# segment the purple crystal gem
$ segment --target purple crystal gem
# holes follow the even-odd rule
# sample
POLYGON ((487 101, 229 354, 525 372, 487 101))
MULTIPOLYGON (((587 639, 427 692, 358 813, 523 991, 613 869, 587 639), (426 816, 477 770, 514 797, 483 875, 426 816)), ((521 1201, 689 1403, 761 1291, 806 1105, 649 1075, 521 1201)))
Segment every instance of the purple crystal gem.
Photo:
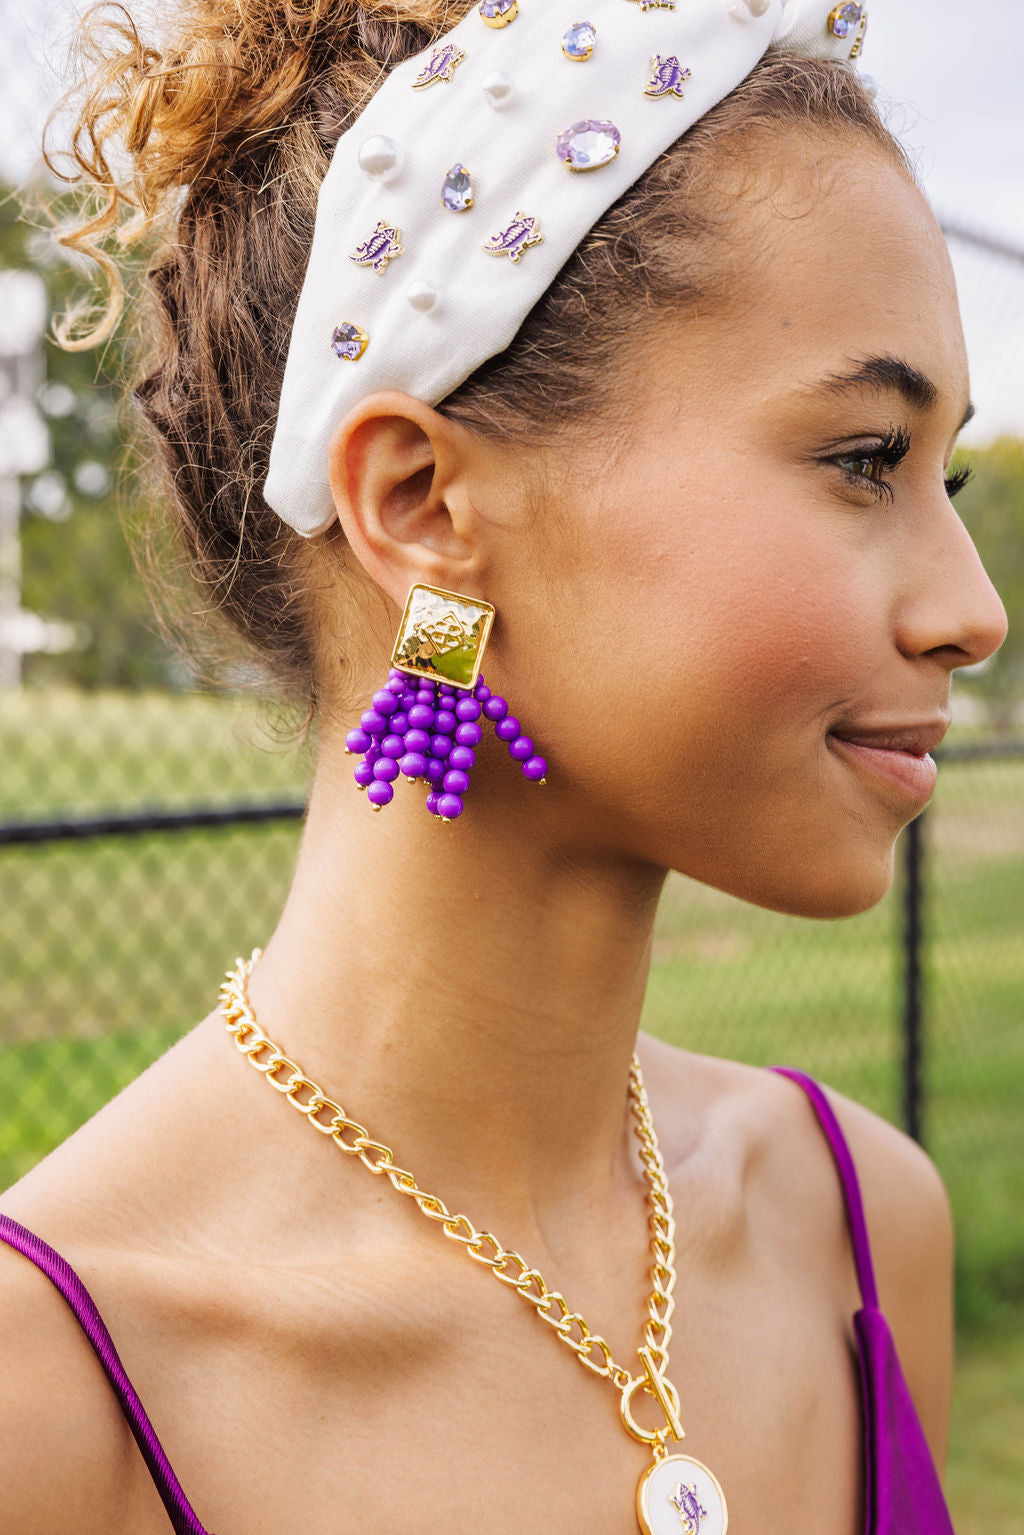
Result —
POLYGON ((332 349, 339 358, 350 360, 358 360, 365 352, 369 339, 368 335, 359 327, 349 322, 345 322, 334 329, 331 343, 332 349))
POLYGON ((863 13, 863 6, 859 3, 847 3, 839 6, 836 13, 831 18, 831 30, 836 37, 845 38, 858 26, 862 19, 863 13))
POLYGON ((596 29, 590 21, 576 22, 564 33, 562 40, 562 50, 565 56, 575 61, 587 61, 595 48, 597 36, 596 29))
POLYGON ((600 167, 610 162, 618 154, 621 138, 619 131, 611 121, 588 119, 575 123, 558 135, 556 149, 558 156, 573 170, 582 171, 600 167))
POLYGON ((480 0, 478 11, 482 18, 492 27, 502 27, 514 20, 518 10, 518 0, 480 0))
POLYGON ((448 172, 443 184, 441 198, 443 206, 448 210, 456 213, 466 211, 474 205, 473 187, 470 175, 465 166, 458 162, 448 172))

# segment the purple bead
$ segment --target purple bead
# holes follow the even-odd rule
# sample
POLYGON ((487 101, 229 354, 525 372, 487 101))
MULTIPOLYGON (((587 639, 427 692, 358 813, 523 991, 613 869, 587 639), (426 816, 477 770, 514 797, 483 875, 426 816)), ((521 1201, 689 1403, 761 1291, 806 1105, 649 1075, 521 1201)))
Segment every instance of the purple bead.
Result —
POLYGON ((533 755, 533 740, 525 735, 518 735, 509 745, 509 752, 514 760, 524 762, 533 755))
POLYGON ((382 754, 380 745, 375 742, 367 750, 365 757, 366 762, 372 765, 379 759, 382 754))
POLYGON ((428 731, 433 728, 435 720, 435 711, 431 707, 417 702, 408 712, 408 720, 411 727, 428 731))
POLYGON ((444 790, 448 793, 463 796, 470 787, 469 775, 463 771, 453 770, 447 772, 443 780, 444 790))
POLYGON ((359 787, 364 789, 374 782, 374 775, 373 766, 367 762, 361 762, 355 767, 353 775, 356 783, 359 787))
POLYGON ((416 695, 416 702, 421 705, 432 706, 436 703, 436 693, 433 686, 420 684, 419 688, 416 695))
POLYGON ((446 708, 438 711, 435 718, 435 728, 439 733, 451 735, 457 727, 458 720, 455 713, 446 708))
POLYGON ((451 697, 455 695, 456 689, 451 683, 442 683, 438 685, 440 694, 446 697, 451 697))
POLYGON ((442 782, 447 770, 446 762, 432 757, 426 760, 424 776, 429 783, 438 784, 442 782))
POLYGON ((368 798, 375 808, 381 808, 390 803, 394 795, 394 791, 390 782, 376 781, 369 786, 367 793, 368 798))
POLYGON ((474 690, 473 696, 482 703, 491 698, 491 691, 481 677, 474 690))
POLYGON ((393 692, 383 688, 372 696, 372 706, 378 713, 389 716, 398 710, 398 701, 393 692))
POLYGON ((410 729, 405 736, 405 744, 408 751, 413 752, 428 753, 430 748, 430 734, 424 729, 410 729))
POLYGON ((448 760, 448 764, 451 769, 466 772, 470 771, 475 764, 476 758, 475 752, 471 747, 456 744, 453 748, 448 760))
POLYGON ((424 776, 427 768, 427 759, 422 753, 409 751, 400 759, 399 766, 401 773, 408 779, 413 779, 424 776))
POLYGON ((469 747, 474 747, 478 745, 482 737, 482 730, 479 724, 472 722, 464 722, 459 725, 455 733, 455 739, 458 744, 469 747))
POLYGON ((388 690, 400 697, 406 691, 408 684, 408 679, 399 672, 393 671, 389 675, 389 680, 387 686, 388 690))
POLYGON ((404 735, 408 728, 408 721, 407 714, 401 710, 392 716, 389 722, 389 729, 395 734, 404 735))
POLYGON ((398 760, 403 756, 406 749, 405 742, 402 736, 397 734, 392 734, 385 737, 381 743, 381 752, 384 757, 398 760))
POLYGON ((454 793, 444 793, 439 797, 437 808, 439 814, 443 819, 453 820, 460 816, 464 808, 462 799, 454 793))
POLYGON ((438 813, 438 803, 441 797, 440 793, 436 791, 431 791, 426 798, 426 806, 429 812, 436 816, 438 813))
POLYGON ((383 756, 373 765, 372 769, 375 780, 392 783, 399 777, 400 769, 397 761, 389 757, 383 756))
POLYGON ((481 714, 481 705, 474 697, 460 699, 456 706, 455 712, 459 721, 474 721, 479 719, 481 714))
POLYGON ((446 760, 451 751, 453 744, 451 736, 444 734, 436 734, 431 739, 430 750, 433 757, 446 760))
POLYGON ((410 679, 409 675, 397 667, 389 669, 389 682, 393 681, 400 682, 404 685, 408 686, 410 679))
POLYGON ((522 764, 522 774, 530 781, 538 782, 546 776, 547 766, 545 759, 540 756, 532 756, 522 764))
POLYGON ((510 742, 516 739, 520 734, 520 724, 517 718, 511 715, 507 715, 498 721, 495 728, 495 732, 498 738, 506 742, 510 742))
POLYGON ((388 717, 375 710, 370 710, 363 713, 361 717, 361 728, 371 735, 380 738, 388 731, 388 717))
POLYGON ((351 753, 362 754, 370 747, 372 738, 366 731, 361 729, 355 729, 347 733, 346 740, 346 748, 351 753))
POLYGON ((483 713, 488 719, 496 722, 502 720, 508 713, 508 704, 501 696, 492 695, 483 703, 483 713))

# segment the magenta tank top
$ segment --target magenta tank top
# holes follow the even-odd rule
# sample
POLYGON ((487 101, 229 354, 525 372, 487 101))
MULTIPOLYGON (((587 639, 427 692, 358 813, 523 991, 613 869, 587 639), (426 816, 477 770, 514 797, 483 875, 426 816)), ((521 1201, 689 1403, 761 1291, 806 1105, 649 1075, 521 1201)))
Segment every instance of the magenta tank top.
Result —
MULTIPOLYGON (((937 1474, 901 1368, 889 1326, 879 1306, 863 1206, 852 1156, 826 1095, 814 1080, 791 1068, 772 1067, 798 1084, 810 1099, 831 1150, 841 1182, 863 1305, 853 1318, 859 1360, 863 1407, 866 1490, 866 1535, 955 1535, 937 1474)), ((103 1367, 158 1491, 176 1535, 209 1535, 187 1498, 119 1358, 114 1342, 83 1282, 56 1251, 17 1222, 0 1213, 0 1239, 36 1265, 65 1299, 103 1367)))

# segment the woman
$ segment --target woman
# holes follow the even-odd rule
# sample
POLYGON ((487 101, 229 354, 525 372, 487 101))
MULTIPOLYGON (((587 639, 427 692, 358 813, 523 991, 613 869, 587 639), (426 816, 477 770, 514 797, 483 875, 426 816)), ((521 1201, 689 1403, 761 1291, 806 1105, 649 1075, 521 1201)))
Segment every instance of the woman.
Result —
MULTIPOLYGON (((20 1534, 167 1529, 153 1469, 178 1529, 247 1533, 347 1527, 426 1535, 453 1527, 530 1532, 840 1535, 949 1530, 933 1469, 944 1457, 950 1391, 952 1235, 937 1171, 901 1133, 837 1093, 637 1036, 658 896, 670 868, 772 909, 826 918, 863 912, 889 888, 896 834, 928 801, 953 671, 997 649, 1006 617, 949 499, 964 479, 948 463, 972 407, 953 276, 938 224, 853 69, 804 39, 863 18, 814 0, 745 8, 593 5, 597 43, 565 31, 563 76, 539 53, 468 99, 474 27, 531 47, 539 12, 489 5, 221 2, 176 7, 160 52, 144 48, 126 15, 86 24, 91 75, 76 142, 79 165, 110 197, 109 215, 70 240, 84 246, 119 220, 122 173, 152 235, 153 351, 135 395, 153 433, 191 560, 210 598, 317 710, 320 751, 295 881, 265 953, 204 1022, 4 1197, 1 1477, 9 1527, 20 1534), (469 211, 494 181, 458 163, 425 241, 468 229, 489 258, 391 291, 409 234, 344 221, 360 169, 384 188, 401 156, 362 137, 377 102, 403 113, 398 80, 477 124, 484 164, 514 85, 528 127, 534 78, 574 92, 610 38, 628 49, 627 21, 657 53, 643 108, 623 93, 615 122, 668 136, 572 236, 519 203, 513 251, 469 211), (429 654, 387 671, 408 592, 417 584, 495 606, 482 686, 427 686, 429 654), (394 790, 384 725, 419 706, 474 726, 425 814, 421 792, 357 794, 346 744, 363 752, 362 778, 394 790), (77 1286, 28 1232, 60 1252, 90 1290, 194 1511, 186 1511, 123 1383, 119 1401, 56 1284, 89 1316, 77 1286), (449 387, 385 387, 402 339, 433 312, 441 340, 398 368, 456 355, 449 387), (511 702, 547 764, 543 787, 517 771, 486 725, 490 688, 511 702), (353 1142, 379 1178, 311 1133, 230 1047, 232 1033, 319 1128, 353 1142), (306 348, 305 315, 334 313, 333 357, 306 348), (541 286, 501 343, 514 272, 541 286), (699 12, 709 30, 690 57, 661 47, 699 12), (655 1129, 636 1150, 644 1103, 629 1069, 635 1043, 655 1129), (449 324, 480 280, 479 335, 449 324), (564 1325, 590 1371, 535 1322, 535 1310, 564 1325), (696 92, 685 133, 661 114, 696 92), (118 171, 105 154, 119 134, 133 159, 118 171), (448 1244, 428 1221, 454 1211, 448 1244), (717 88, 702 104, 699 60, 717 88)), ((564 182, 566 202, 624 163, 603 119, 558 149, 608 157, 564 182)), ((556 31, 580 19, 550 0, 556 31)))

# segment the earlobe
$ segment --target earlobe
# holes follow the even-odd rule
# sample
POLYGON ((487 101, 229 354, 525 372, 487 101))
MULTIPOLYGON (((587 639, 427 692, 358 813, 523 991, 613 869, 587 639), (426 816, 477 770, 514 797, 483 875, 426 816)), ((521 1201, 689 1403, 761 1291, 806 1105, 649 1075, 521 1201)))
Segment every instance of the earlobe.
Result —
POLYGON ((397 392, 381 392, 364 399, 336 428, 329 446, 328 473, 339 521, 351 548, 372 579, 401 607, 412 583, 451 584, 474 565, 471 537, 462 509, 469 500, 460 490, 466 469, 458 448, 462 430, 419 400, 397 392))

